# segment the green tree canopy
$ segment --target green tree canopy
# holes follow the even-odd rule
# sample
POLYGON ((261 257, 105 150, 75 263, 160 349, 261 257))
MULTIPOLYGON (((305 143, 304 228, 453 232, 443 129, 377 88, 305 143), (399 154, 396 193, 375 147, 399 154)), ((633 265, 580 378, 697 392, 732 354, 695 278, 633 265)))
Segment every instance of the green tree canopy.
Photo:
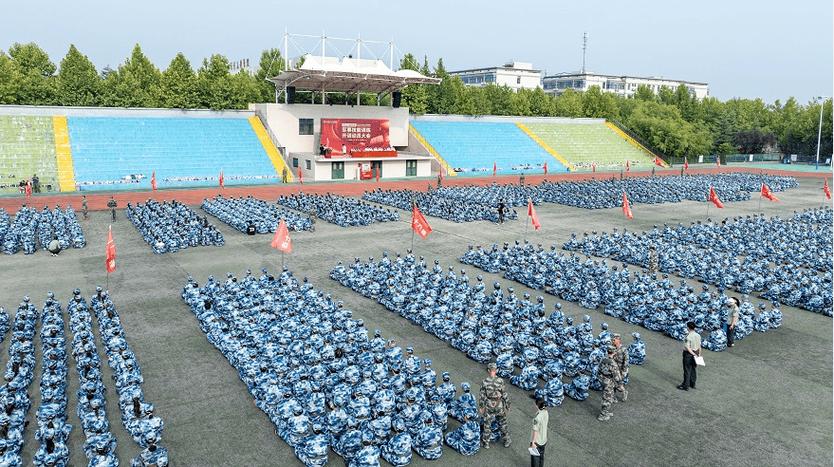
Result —
POLYGON ((93 106, 101 104, 101 79, 93 63, 72 44, 60 65, 60 69, 57 79, 57 91, 58 101, 61 105, 82 106, 93 106))
POLYGON ((161 75, 158 97, 161 106, 171 108, 195 108, 199 106, 196 75, 189 61, 182 53, 178 53, 172 60, 167 68, 161 75))

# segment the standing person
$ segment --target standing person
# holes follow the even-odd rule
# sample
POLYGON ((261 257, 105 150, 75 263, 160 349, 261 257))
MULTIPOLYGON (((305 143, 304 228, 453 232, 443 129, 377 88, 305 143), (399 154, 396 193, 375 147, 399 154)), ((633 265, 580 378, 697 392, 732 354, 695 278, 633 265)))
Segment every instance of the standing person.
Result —
POLYGON ((658 263, 658 257, 655 245, 650 245, 649 249, 648 258, 648 271, 651 276, 657 273, 659 269, 658 263))
POLYGON ((727 317, 724 328, 727 339, 727 347, 734 347, 734 331, 739 319, 739 310, 740 302, 738 298, 734 297, 729 297, 726 302, 727 310, 727 317))
POLYGON ((545 402, 543 398, 537 398, 535 401, 537 412, 533 420, 531 438, 530 448, 535 448, 540 455, 536 456, 531 455, 531 467, 542 467, 544 458, 545 449, 548 439, 547 439, 549 416, 545 402))
POLYGON ((88 207, 86 195, 82 195, 82 211, 83 219, 86 220, 88 219, 88 207))
POLYGON ((34 193, 39 193, 41 192, 40 185, 40 181, 37 175, 38 174, 33 174, 32 181, 32 185, 34 193))
POLYGON ((621 335, 615 332, 612 336, 612 343, 616 350, 614 359, 619 371, 619 378, 616 382, 615 393, 620 395, 619 396, 620 401, 624 402, 627 400, 628 392, 624 385, 627 382, 629 369, 629 358, 627 348, 622 346, 621 335))
POLYGON ((697 380, 695 356, 700 355, 701 347, 701 336, 695 330, 695 323, 690 321, 686 324, 689 331, 685 339, 685 343, 683 349, 683 373, 684 371, 683 382, 677 388, 684 391, 696 388, 696 378, 697 380))
POLYGON ((442 184, 442 174, 439 173, 437 177, 437 188, 441 188, 442 184))
POLYGON ((478 409, 481 416, 483 425, 481 430, 482 438, 482 444, 485 449, 489 449, 489 444, 492 433, 492 424, 493 420, 497 421, 501 437, 504 439, 504 447, 509 447, 511 444, 511 440, 508 430, 507 417, 510 406, 509 400, 504 381, 497 374, 497 366, 495 362, 490 362, 487 367, 489 375, 483 382, 481 386, 478 401, 478 409))
POLYGON ((108 209, 110 207, 112 220, 115 221, 116 219, 116 213, 117 203, 112 194, 111 197, 107 204, 108 209))
POLYGON ((499 224, 503 224, 504 220, 504 212, 506 207, 503 199, 500 199, 497 207, 498 215, 498 222, 499 224))
POLYGON ((523 186, 525 183, 525 174, 523 173, 521 173, 519 179, 519 185, 523 186))
POLYGON ((282 183, 284 183, 284 184, 288 183, 288 171, 286 165, 282 170, 282 183))
POLYGON ((600 380, 603 385, 601 411, 597 418, 600 421, 608 421, 613 415, 610 408, 614 401, 614 392, 620 378, 618 366, 615 360, 616 348, 612 345, 607 347, 607 356, 603 358, 599 366, 599 376, 600 380))

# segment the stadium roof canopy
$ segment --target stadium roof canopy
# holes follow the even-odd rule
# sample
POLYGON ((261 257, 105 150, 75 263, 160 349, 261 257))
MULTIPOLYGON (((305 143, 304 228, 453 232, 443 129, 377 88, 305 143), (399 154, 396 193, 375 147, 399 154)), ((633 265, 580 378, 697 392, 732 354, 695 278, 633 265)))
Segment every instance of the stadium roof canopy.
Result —
POLYGON ((328 57, 306 54, 300 67, 284 71, 277 76, 268 79, 280 88, 294 87, 298 90, 333 92, 354 92, 382 94, 397 91, 411 84, 437 84, 442 80, 423 75, 416 71, 405 69, 393 71, 381 60, 328 57))

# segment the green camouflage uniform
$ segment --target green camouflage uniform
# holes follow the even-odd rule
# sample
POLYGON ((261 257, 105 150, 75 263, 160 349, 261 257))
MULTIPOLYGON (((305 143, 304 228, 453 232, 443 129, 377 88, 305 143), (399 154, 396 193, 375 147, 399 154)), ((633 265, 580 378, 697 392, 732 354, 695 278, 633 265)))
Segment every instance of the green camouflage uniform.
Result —
POLYGON ((493 377, 491 376, 485 379, 481 385, 478 402, 478 407, 482 414, 483 419, 482 436, 482 443, 486 446, 490 445, 489 444, 492 431, 491 427, 494 419, 498 422, 500 434, 507 445, 510 441, 510 437, 508 431, 507 416, 510 406, 509 399, 503 379, 497 376, 493 377))
POLYGON ((621 401, 626 401, 628 395, 628 391, 625 387, 625 379, 627 378, 629 369, 629 356, 626 347, 621 345, 617 350, 614 356, 614 359, 618 367, 619 377, 616 382, 615 392, 618 393, 621 401))
POLYGON ((598 419, 602 421, 608 420, 612 415, 610 408, 614 401, 614 390, 620 378, 619 368, 614 358, 609 355, 603 359, 599 366, 599 377, 603 386, 601 412, 598 419))

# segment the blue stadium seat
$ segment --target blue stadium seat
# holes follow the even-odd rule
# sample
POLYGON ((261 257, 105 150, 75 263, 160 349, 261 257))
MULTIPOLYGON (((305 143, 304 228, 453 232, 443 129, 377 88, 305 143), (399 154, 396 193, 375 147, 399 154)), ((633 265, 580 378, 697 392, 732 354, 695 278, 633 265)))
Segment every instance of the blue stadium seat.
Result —
POLYGON ((542 171, 542 163, 548 162, 548 173, 567 172, 567 168, 547 152, 520 129, 516 124, 509 122, 473 122, 412 120, 412 125, 440 155, 445 161, 461 175, 480 175, 491 174, 495 162, 499 174, 518 174, 542 171))
POLYGON ((235 118, 158 118, 70 117, 68 121, 76 181, 80 190, 149 189, 151 176, 155 170, 158 187, 217 186, 219 173, 223 169, 225 185, 276 183, 279 178, 248 120, 235 118))

